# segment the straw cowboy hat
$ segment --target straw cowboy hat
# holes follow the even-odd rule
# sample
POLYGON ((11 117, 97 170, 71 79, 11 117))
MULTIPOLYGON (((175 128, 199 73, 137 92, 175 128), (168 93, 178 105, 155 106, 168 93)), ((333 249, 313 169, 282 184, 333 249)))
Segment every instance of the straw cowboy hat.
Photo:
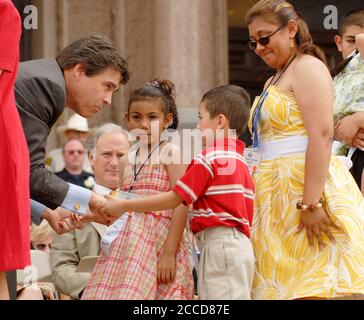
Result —
POLYGON ((69 119, 66 125, 62 125, 57 128, 57 133, 60 135, 64 134, 67 130, 73 130, 83 132, 90 132, 88 125, 87 119, 77 114, 73 114, 69 119))

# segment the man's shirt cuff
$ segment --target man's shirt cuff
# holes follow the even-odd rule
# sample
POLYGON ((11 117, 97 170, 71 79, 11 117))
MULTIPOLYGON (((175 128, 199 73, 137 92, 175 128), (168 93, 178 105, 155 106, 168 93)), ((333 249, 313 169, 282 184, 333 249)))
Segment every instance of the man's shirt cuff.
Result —
POLYGON ((37 225, 41 225, 40 224, 42 220, 42 215, 47 208, 47 207, 40 203, 31 199, 31 214, 32 222, 37 225))
POLYGON ((62 207, 70 211, 80 215, 85 215, 88 207, 89 202, 91 198, 91 191, 85 188, 72 184, 69 183, 69 189, 67 194, 61 206, 62 207))

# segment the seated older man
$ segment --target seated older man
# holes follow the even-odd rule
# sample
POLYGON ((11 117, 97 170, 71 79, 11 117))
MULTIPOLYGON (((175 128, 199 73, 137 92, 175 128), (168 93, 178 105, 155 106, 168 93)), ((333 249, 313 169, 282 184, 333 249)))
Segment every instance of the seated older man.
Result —
MULTIPOLYGON (((106 229, 104 225, 93 223, 88 224, 81 230, 76 230, 60 235, 54 237, 50 254, 53 271, 53 282, 59 291, 73 299, 80 299, 88 281, 90 276, 90 272, 77 272, 81 260, 86 257, 97 256, 100 254, 100 240, 106 229)), ((118 126, 113 124, 105 124, 98 129, 90 138, 88 145, 89 159, 95 175, 95 182, 94 191, 102 196, 110 193, 119 188, 119 161, 122 156, 127 153, 129 149, 128 134, 118 126)))

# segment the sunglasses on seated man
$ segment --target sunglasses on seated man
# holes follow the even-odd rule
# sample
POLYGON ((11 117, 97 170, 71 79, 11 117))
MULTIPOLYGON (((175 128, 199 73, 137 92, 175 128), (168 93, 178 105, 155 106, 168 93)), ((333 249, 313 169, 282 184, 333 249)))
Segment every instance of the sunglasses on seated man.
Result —
POLYGON ((258 43, 263 46, 265 46, 269 44, 270 40, 270 38, 274 35, 279 31, 285 27, 286 26, 283 26, 281 27, 270 35, 268 36, 262 37, 257 40, 256 41, 252 40, 247 43, 248 48, 252 50, 256 50, 258 45, 258 43))
POLYGON ((77 154, 76 153, 80 155, 84 154, 84 151, 82 150, 68 150, 67 153, 71 155, 77 154))

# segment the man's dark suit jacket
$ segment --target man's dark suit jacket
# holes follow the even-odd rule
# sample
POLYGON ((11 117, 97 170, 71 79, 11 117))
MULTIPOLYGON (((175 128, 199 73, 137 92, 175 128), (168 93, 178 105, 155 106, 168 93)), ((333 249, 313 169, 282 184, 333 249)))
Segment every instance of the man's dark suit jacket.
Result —
POLYGON ((51 129, 64 109, 66 101, 66 87, 63 73, 55 59, 43 59, 20 63, 18 75, 15 87, 15 91, 16 103, 21 119, 29 149, 30 157, 30 194, 32 199, 37 201, 54 210, 61 205, 67 194, 69 187, 67 183, 45 168, 44 162, 47 139, 51 129))

